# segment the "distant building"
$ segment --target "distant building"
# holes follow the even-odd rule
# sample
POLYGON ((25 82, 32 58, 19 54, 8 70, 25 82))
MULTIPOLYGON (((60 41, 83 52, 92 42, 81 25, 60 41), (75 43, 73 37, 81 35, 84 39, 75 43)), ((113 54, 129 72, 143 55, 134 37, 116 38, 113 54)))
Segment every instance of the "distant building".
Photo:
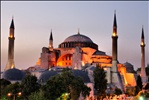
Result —
MULTIPOLYGON (((134 73, 131 73, 127 71, 127 67, 123 64, 118 61, 117 56, 117 42, 118 36, 117 32, 116 13, 114 15, 114 20, 112 38, 112 49, 112 56, 107 55, 104 51, 102 51, 99 49, 97 44, 93 42, 90 38, 82 34, 81 34, 78 29, 78 33, 67 37, 63 42, 59 44, 58 48, 54 48, 53 45, 54 40, 53 38, 52 29, 51 31, 49 41, 49 46, 45 47, 42 48, 42 51, 40 56, 35 66, 31 66, 26 70, 32 74, 32 75, 36 75, 39 81, 40 82, 44 84, 45 81, 47 81, 47 77, 60 73, 62 69, 67 67, 71 68, 76 76, 75 72, 79 72, 78 73, 77 75, 82 76, 87 75, 89 80, 87 83, 85 77, 84 83, 92 88, 93 88, 94 84, 93 75, 94 67, 98 64, 107 72, 107 76, 108 86, 110 86, 110 84, 114 85, 123 90, 127 85, 136 86, 136 82, 134 73), (56 70, 56 73, 55 73, 49 70, 51 69, 56 70), (82 71, 85 70, 86 72, 82 71)), ((14 65, 14 30, 13 19, 12 22, 10 29, 9 43, 8 58, 8 62, 6 68, 4 72, 3 77, 4 78, 11 81, 11 79, 20 81, 24 78, 24 74, 23 71, 16 69, 14 65), (19 73, 20 77, 15 73, 19 73)), ((91 94, 94 94, 94 90, 92 91, 93 93, 91 94)))
POLYGON ((58 66, 62 68, 64 68, 68 67, 73 69, 77 69, 81 70, 83 68, 88 64, 91 64, 96 66, 96 64, 100 64, 100 66, 104 68, 107 72, 107 77, 108 83, 112 83, 122 89, 123 88, 128 85, 128 84, 132 86, 136 86, 136 82, 135 77, 133 73, 128 72, 126 66, 123 64, 118 62, 117 55, 117 37, 118 39, 117 31, 116 14, 115 12, 114 19, 113 27, 112 40, 112 56, 107 55, 104 51, 102 51, 99 49, 97 44, 93 42, 90 38, 80 33, 79 29, 77 33, 67 37, 63 42, 59 44, 58 48, 54 48, 53 45, 54 40, 52 30, 51 31, 49 39, 49 46, 47 47, 43 47, 42 50, 41 55, 36 63, 36 65, 40 67, 42 69, 48 69, 58 66))
POLYGON ((8 51, 8 60, 7 64, 5 68, 5 70, 2 74, 2 78, 3 78, 11 82, 11 83, 20 82, 21 82, 21 80, 25 77, 25 73, 24 72, 20 70, 15 68, 14 57, 14 42, 15 38, 14 35, 14 31, 15 27, 14 29, 14 23, 13 18, 10 26, 10 30, 8 40, 9 38, 8 51))

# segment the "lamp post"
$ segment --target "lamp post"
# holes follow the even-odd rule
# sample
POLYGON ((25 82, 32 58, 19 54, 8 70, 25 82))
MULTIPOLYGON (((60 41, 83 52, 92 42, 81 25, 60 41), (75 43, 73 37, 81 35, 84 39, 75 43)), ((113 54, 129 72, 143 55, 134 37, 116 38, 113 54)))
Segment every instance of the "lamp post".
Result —
POLYGON ((15 94, 11 93, 8 93, 8 95, 7 93, 8 97, 13 96, 13 100, 16 100, 16 96, 21 96, 22 94, 23 93, 19 92, 15 94))

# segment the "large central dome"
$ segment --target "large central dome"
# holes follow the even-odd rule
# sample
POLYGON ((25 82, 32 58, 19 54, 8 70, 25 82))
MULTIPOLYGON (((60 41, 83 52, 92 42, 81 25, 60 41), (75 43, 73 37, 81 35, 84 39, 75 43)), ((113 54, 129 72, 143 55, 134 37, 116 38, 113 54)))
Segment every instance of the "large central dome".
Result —
POLYGON ((78 46, 81 47, 89 47, 94 49, 98 49, 98 45, 97 45, 94 43, 93 42, 90 38, 86 36, 81 34, 78 32, 78 34, 72 35, 65 39, 64 42, 62 42, 59 46, 59 48, 74 48, 78 46))
POLYGON ((93 41, 88 37, 84 35, 80 34, 77 34, 70 36, 63 41, 66 42, 88 42, 93 43, 93 41))

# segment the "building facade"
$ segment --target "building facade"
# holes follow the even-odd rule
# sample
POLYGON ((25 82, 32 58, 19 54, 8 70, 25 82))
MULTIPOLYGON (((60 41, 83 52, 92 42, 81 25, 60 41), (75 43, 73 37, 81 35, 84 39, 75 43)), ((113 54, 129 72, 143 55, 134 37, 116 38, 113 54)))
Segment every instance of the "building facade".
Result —
POLYGON ((117 41, 118 37, 117 32, 116 13, 114 15, 113 31, 112 36, 112 56, 107 55, 104 51, 102 51, 99 49, 97 44, 93 42, 90 38, 82 34, 78 31, 77 33, 70 36, 66 38, 63 42, 58 45, 58 48, 54 48, 53 45, 54 40, 53 37, 52 32, 51 30, 49 41, 49 46, 47 47, 43 47, 42 50, 41 55, 36 63, 36 65, 40 67, 42 69, 48 69, 57 66, 63 68, 69 67, 70 68, 74 69, 78 69, 80 70, 88 64, 93 65, 99 64, 102 67, 107 71, 107 77, 108 83, 111 83, 118 84, 120 89, 122 89, 122 87, 128 85, 135 86, 136 84, 135 78, 133 73, 128 73, 124 64, 120 63, 119 62, 117 58, 117 50, 118 52, 117 45, 117 41), (131 79, 128 77, 131 76, 131 79), (116 74, 113 73, 115 72, 116 74), (116 82, 119 81, 118 83, 116 82))

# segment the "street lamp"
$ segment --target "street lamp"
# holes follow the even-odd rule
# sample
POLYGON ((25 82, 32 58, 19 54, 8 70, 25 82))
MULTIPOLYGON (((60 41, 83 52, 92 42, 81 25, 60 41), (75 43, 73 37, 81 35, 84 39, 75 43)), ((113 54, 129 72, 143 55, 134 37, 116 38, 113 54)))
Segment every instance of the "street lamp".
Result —
POLYGON ((144 100, 143 96, 141 96, 140 95, 139 100, 144 100))
POLYGON ((11 93, 6 94, 9 96, 7 97, 9 97, 13 96, 13 100, 16 100, 16 96, 21 96, 22 94, 23 93, 19 92, 15 94, 11 93))

